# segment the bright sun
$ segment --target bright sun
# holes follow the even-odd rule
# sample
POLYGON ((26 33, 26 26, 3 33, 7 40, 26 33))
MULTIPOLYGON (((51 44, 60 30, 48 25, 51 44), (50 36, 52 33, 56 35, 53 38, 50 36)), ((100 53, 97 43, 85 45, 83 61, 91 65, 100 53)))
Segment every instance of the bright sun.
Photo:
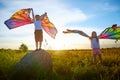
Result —
POLYGON ((57 37, 53 43, 53 49, 55 49, 59 50, 64 48, 64 41, 62 40, 63 38, 63 36, 61 40, 58 36, 58 39, 57 37))

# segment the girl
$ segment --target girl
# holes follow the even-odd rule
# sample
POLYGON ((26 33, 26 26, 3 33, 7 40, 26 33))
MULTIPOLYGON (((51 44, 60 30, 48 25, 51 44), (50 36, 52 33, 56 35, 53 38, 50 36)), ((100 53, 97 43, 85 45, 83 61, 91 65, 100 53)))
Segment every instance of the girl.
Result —
POLYGON ((93 56, 95 66, 96 64, 96 55, 98 55, 101 62, 102 65, 102 63, 101 50, 100 51, 99 38, 98 39, 97 34, 94 30, 91 35, 92 36, 88 38, 91 40, 91 45, 93 56))
POLYGON ((93 55, 94 63, 96 66, 96 55, 98 55, 101 62, 102 65, 102 60, 100 47, 99 42, 99 37, 98 37, 96 32, 94 31, 92 32, 91 37, 87 35, 87 34, 82 31, 78 30, 73 30, 67 29, 67 31, 63 31, 63 33, 77 33, 85 37, 89 38, 91 42, 91 46, 93 55))

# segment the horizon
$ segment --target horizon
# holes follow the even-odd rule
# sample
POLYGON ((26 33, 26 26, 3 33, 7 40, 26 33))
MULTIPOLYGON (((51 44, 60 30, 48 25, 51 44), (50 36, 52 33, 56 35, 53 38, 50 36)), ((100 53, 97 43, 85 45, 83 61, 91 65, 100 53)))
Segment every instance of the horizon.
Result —
MULTIPOLYGON (((88 49, 58 49, 60 50, 55 49, 57 50, 53 49, 54 50, 48 49, 43 49, 41 50, 53 51, 69 51, 74 50, 72 51, 76 50, 74 51, 79 50, 77 51, 81 50, 85 51, 83 50, 93 50, 90 48, 88 49)), ((119 49, 120 47, 113 47, 109 48, 100 48, 101 50, 104 49, 119 49)), ((7 49, 3 48, 0 48, 0 49, 7 50, 18 50, 20 49, 15 49, 5 48, 7 49)), ((28 48, 28 51, 35 51, 33 50, 29 50, 28 48)))
MULTIPOLYGON (((43 50, 54 51, 58 51, 61 50, 59 51, 66 50, 64 51, 69 50, 92 50, 92 48, 76 48, 72 49, 41 49, 43 50)), ((111 47, 100 47, 100 49, 116 49, 120 48, 120 46, 115 46, 111 47)), ((11 48, 0 48, 1 49, 10 50, 8 49, 15 50, 19 50, 20 44, 19 47, 15 49, 11 48)), ((34 51, 34 49, 29 49, 29 47, 25 44, 28 48, 28 51, 34 51)), ((24 44, 24 43, 23 42, 23 44, 24 44)))

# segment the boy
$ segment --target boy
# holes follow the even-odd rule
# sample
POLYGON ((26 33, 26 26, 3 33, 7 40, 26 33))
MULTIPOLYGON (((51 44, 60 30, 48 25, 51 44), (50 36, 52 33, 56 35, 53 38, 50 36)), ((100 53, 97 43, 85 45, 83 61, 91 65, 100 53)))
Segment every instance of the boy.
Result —
POLYGON ((35 51, 41 50, 42 43, 43 39, 43 33, 41 24, 43 19, 47 14, 48 13, 44 13, 44 14, 40 16, 41 15, 36 15, 34 16, 33 8, 32 10, 31 8, 32 12, 33 20, 35 28, 35 33, 34 31, 36 45, 36 50, 35 51), (39 48, 38 46, 39 44, 39 48))

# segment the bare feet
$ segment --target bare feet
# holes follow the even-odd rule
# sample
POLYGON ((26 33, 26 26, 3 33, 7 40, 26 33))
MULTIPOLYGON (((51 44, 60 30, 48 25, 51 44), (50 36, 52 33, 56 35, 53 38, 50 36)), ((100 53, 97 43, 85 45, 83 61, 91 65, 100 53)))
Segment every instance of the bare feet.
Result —
POLYGON ((39 50, 37 49, 36 49, 35 52, 39 50))
POLYGON ((39 48, 39 51, 43 49, 39 48))

